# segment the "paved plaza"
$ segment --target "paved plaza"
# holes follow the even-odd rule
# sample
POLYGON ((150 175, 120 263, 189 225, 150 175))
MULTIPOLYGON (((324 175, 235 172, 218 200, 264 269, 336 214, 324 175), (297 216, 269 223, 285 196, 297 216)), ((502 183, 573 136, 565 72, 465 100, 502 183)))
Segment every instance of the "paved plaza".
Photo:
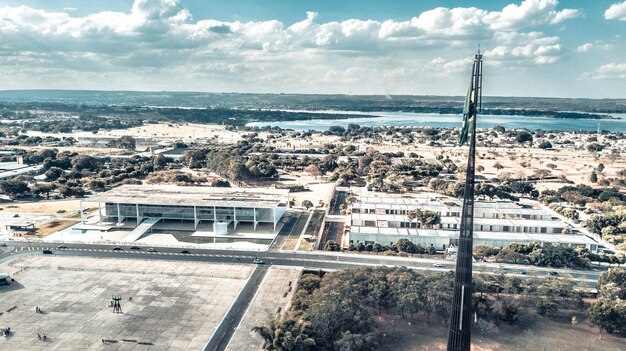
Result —
POLYGON ((0 271, 9 272, 16 281, 10 286, 0 287, 0 328, 11 327, 11 336, 0 339, 0 350, 169 350, 201 350, 245 283, 252 270, 253 266, 186 262, 164 262, 120 259, 114 260, 91 258, 50 256, 46 255, 21 258, 0 265, 0 271), (115 314, 109 305, 113 295, 120 295, 123 314, 115 314), (47 341, 39 340, 38 335, 42 337, 45 333, 47 341), (38 306, 43 313, 35 313, 38 306))

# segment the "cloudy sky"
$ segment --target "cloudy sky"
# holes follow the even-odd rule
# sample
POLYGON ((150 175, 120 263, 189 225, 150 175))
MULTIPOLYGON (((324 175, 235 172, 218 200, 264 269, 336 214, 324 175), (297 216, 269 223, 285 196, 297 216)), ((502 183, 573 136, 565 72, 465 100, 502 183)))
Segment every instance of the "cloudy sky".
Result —
POLYGON ((626 0, 493 0, 473 1, 387 0, 218 0, 1 0, 0 5, 0 89, 178 90, 182 91, 463 95, 469 76, 471 58, 479 43, 485 54, 485 94, 506 96, 604 97, 626 98, 626 0))

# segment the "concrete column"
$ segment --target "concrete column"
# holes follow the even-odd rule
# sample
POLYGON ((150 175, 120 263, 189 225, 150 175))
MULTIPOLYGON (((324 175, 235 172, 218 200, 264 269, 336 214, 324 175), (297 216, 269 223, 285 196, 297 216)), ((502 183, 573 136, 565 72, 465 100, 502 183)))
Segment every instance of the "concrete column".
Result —
POLYGON ((217 217, 216 212, 216 206, 214 206, 214 221, 213 228, 215 234, 216 232, 217 217))
POLYGON ((236 207, 233 207, 233 211, 234 225, 234 230, 236 230, 237 224, 236 209, 236 207))
POLYGON ((198 223, 197 218, 197 214, 196 207, 194 204, 193 208, 194 216, 194 229, 197 229, 197 225, 198 223))
POLYGON ((256 209, 257 208, 253 208, 253 231, 255 231, 257 226, 256 209))
POLYGON ((84 219, 83 206, 83 202, 84 201, 80 200, 80 210, 79 208, 80 212, 81 224, 84 224, 84 219))
POLYGON ((98 205, 99 222, 99 224, 101 224, 103 219, 102 214, 101 202, 99 200, 98 205))
POLYGON ((139 213, 139 208, 137 203, 136 206, 136 211, 137 221, 137 225, 141 224, 142 218, 139 213))
POLYGON ((121 221, 120 208, 119 203, 116 203, 117 207, 117 213, 118 223, 121 223, 122 219, 121 221))
POLYGON ((274 229, 275 232, 276 230, 276 224, 277 226, 276 218, 276 214, 275 212, 276 208, 274 208, 276 207, 272 208, 272 214, 274 229))

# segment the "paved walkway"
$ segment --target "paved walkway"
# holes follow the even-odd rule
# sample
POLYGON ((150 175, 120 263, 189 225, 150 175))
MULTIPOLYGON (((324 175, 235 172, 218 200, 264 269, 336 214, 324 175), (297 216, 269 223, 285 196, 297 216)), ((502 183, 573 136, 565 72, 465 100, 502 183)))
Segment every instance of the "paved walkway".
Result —
POLYGON ((263 340, 258 334, 251 331, 253 327, 267 325, 274 318, 278 315, 278 309, 282 314, 288 308, 298 280, 301 274, 302 269, 285 267, 272 266, 249 307, 226 349, 228 351, 237 351, 260 350, 263 344, 263 340))

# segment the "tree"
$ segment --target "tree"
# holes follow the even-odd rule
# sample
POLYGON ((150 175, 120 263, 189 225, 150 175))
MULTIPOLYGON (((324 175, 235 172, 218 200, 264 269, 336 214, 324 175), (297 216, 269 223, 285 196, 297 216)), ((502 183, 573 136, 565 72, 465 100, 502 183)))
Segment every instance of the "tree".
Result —
POLYGON ((543 142, 539 143, 538 147, 544 149, 550 149, 554 146, 548 141, 541 141, 543 142))
POLYGON ((232 159, 230 162, 227 173, 228 179, 240 185, 246 177, 247 173, 247 169, 244 163, 237 159, 232 159))
POLYGON ((500 251, 495 257, 497 262, 516 263, 523 263, 528 261, 528 257, 524 254, 510 250, 511 249, 505 248, 507 249, 500 250, 500 251))
POLYGON ((519 318, 521 313, 518 303, 513 300, 507 298, 503 298, 496 301, 493 305, 493 311, 495 316, 499 319, 507 323, 512 324, 516 322, 519 318))
POLYGON ((10 199, 15 199, 19 195, 29 191, 28 183, 21 178, 14 178, 11 179, 0 181, 0 189, 4 194, 8 195, 10 199))
POLYGON ((516 135, 516 141, 521 144, 522 144, 529 141, 532 147, 533 138, 531 134, 529 132, 525 131, 519 131, 516 135))
POLYGON ((324 245, 324 251, 341 251, 341 249, 340 244, 333 240, 328 240, 324 245))
POLYGON ((598 177, 595 171, 592 171, 592 172, 590 176, 590 182, 593 183, 597 183, 598 181, 598 177))
POLYGON ((473 254, 477 256, 486 257, 494 256, 498 254, 501 250, 498 248, 487 246, 481 245, 477 245, 479 246, 474 246, 473 250, 473 254))
POLYGON ((306 199, 302 201, 302 207, 306 208, 308 210, 314 206, 314 203, 313 205, 312 201, 306 199))
POLYGON ((592 326, 596 326, 601 330, 605 330, 610 333, 626 336, 626 270, 619 268, 611 268, 602 274, 598 280, 597 288, 599 297, 587 311, 587 315, 592 326))
POLYGON ((64 175, 64 171, 60 168, 56 167, 50 167, 45 173, 45 175, 47 180, 52 181, 56 180, 63 175, 64 175))
POLYGON ((38 195, 45 194, 46 201, 47 200, 49 200, 50 192, 52 192, 55 188, 56 190, 56 185, 52 183, 44 183, 42 184, 38 184, 32 189, 33 193, 37 194, 38 195))
POLYGON ((322 174, 322 173, 319 166, 315 164, 311 164, 304 169, 304 171, 308 173, 312 176, 314 176, 315 179, 322 174))
POLYGON ((494 163, 493 167, 498 171, 504 168, 505 167, 498 162, 497 162, 495 163, 494 163))
POLYGON ((404 252, 412 254, 417 252, 417 247, 412 241, 408 239, 402 238, 396 242, 396 246, 400 252, 404 252))
POLYGON ((597 169, 598 172, 602 173, 605 168, 605 165, 603 163, 599 163, 601 164, 598 164, 597 169))

